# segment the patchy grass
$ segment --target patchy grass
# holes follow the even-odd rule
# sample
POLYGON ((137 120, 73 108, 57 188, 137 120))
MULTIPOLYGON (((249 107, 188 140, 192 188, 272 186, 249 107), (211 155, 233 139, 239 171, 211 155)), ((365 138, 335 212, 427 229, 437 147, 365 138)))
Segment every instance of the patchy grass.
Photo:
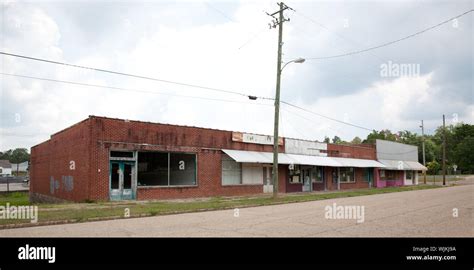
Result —
POLYGON ((10 203, 10 205, 29 205, 29 203, 28 192, 12 192, 10 193, 4 193, 0 194, 0 205, 6 205, 6 203, 10 203))
MULTIPOLYGON (((458 181, 466 179, 469 176, 467 175, 446 175, 446 180, 449 182, 458 181)), ((443 176, 444 175, 426 175, 427 183, 440 182, 442 182, 443 176)), ((424 175, 420 175, 419 178, 419 182, 421 183, 424 181, 423 176, 424 175)))
MULTIPOLYGON (((129 209, 130 217, 139 217, 214 210, 228 209, 301 202, 339 198, 407 191, 440 188, 440 186, 426 185, 418 185, 420 186, 390 187, 379 189, 363 189, 344 191, 312 193, 283 194, 277 198, 274 198, 269 195, 263 195, 243 197, 215 197, 207 199, 175 201, 158 201, 140 202, 134 201, 128 202, 114 202, 63 204, 38 204, 39 211, 38 216, 38 225, 43 225, 61 223, 80 222, 110 219, 125 218, 126 208, 129 209)), ((4 194, 0 195, 0 205, 4 205, 8 202, 12 205, 28 205, 28 193, 18 193, 4 194)), ((7 219, 0 219, 0 228, 35 225, 28 220, 7 219)))

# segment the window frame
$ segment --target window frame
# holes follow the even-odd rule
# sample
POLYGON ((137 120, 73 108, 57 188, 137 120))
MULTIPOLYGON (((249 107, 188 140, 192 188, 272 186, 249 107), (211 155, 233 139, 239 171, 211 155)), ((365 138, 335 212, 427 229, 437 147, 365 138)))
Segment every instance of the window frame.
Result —
POLYGON ((198 171, 198 153, 194 152, 178 152, 160 151, 150 150, 146 150, 144 151, 136 151, 136 156, 137 170, 136 174, 137 182, 137 189, 158 188, 170 188, 191 187, 197 187, 199 186, 198 171), (167 176, 167 185, 139 185, 139 180, 138 164, 139 156, 140 152, 143 153, 145 152, 150 153, 166 153, 168 161, 167 164, 168 171, 167 176), (195 163, 195 184, 183 185, 170 185, 170 177, 171 173, 170 168, 170 155, 173 154, 185 154, 194 155, 195 163))
POLYGON ((230 186, 240 186, 247 185, 249 184, 245 184, 244 185, 243 180, 242 163, 238 162, 233 159, 228 155, 224 153, 222 153, 221 156, 221 164, 220 168, 221 172, 221 186, 227 187, 230 186), (224 161, 229 161, 222 158, 222 157, 226 156, 231 160, 239 165, 239 169, 240 173, 239 183, 225 184, 224 182, 223 165, 224 161))
POLYGON ((339 183, 343 184, 347 184, 356 183, 356 174, 355 176, 356 168, 354 167, 339 167, 338 174, 339 179, 339 183), (342 174, 341 169, 348 169, 348 170, 352 169, 352 181, 342 181, 342 174))

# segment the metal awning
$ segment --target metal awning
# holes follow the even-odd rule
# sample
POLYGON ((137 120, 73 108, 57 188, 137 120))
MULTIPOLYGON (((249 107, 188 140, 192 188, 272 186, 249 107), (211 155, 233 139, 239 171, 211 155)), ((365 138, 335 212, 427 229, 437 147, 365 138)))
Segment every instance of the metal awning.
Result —
POLYGON ((221 150, 228 155, 233 159, 238 162, 243 163, 272 163, 273 161, 273 153, 269 152, 246 151, 236 150, 223 150, 225 149, 221 150))
POLYGON ((414 161, 405 161, 409 166, 412 170, 420 171, 424 171, 428 169, 427 168, 418 162, 414 161))
POLYGON ((338 162, 343 165, 340 167, 349 167, 370 168, 375 168, 373 167, 379 168, 383 168, 386 166, 385 165, 375 160, 363 159, 347 158, 333 157, 332 159, 336 160, 338 162))
MULTIPOLYGON (((330 157, 320 156, 303 155, 293 154, 279 154, 279 160, 281 155, 285 156, 284 159, 288 159, 288 161, 282 161, 281 164, 287 164, 304 165, 323 166, 338 167, 341 165, 330 157)), ((280 165, 280 160, 279 163, 280 165)))
POLYGON ((385 169, 392 170, 417 170, 415 171, 423 170, 427 170, 427 168, 418 162, 414 161, 393 160, 379 160, 379 162, 385 165, 385 169))
MULTIPOLYGON (((374 160, 346 158, 339 158, 320 156, 303 155, 279 153, 278 156, 278 163, 281 164, 310 165, 317 166, 340 167, 375 167, 382 168, 386 166, 374 160)), ((246 151, 238 150, 231 150, 223 149, 222 151, 238 162, 243 163, 265 163, 269 164, 273 163, 273 152, 267 152, 246 151)))

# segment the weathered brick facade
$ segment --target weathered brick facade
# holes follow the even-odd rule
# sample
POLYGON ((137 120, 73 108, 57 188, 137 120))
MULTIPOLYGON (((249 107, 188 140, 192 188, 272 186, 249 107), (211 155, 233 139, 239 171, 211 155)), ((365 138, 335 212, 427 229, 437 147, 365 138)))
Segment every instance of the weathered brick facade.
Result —
MULTIPOLYGON (((240 142, 233 139, 233 132, 229 131, 163 124, 91 116, 72 126, 52 135, 50 139, 31 148, 31 174, 30 197, 32 201, 57 200, 76 201, 105 201, 110 199, 110 151, 155 151, 171 153, 191 153, 196 155, 196 174, 197 184, 188 186, 136 186, 135 198, 139 200, 245 195, 263 193, 263 184, 222 185, 222 165, 223 149, 264 152, 272 152, 274 145, 240 142)), ((333 176, 338 167, 324 167, 324 181, 312 183, 312 190, 316 191, 329 190, 367 188, 374 185, 374 177, 378 178, 378 170, 373 168, 354 168, 354 182, 337 184, 337 180, 333 176), (372 174, 372 185, 367 180, 368 174, 372 174)), ((376 160, 376 152, 375 145, 351 145, 327 144, 327 156, 332 157, 376 160)), ((279 165, 279 192, 302 192, 303 183, 290 183, 288 165, 279 165)), ((279 148, 280 153, 286 152, 284 143, 279 148)))
MULTIPOLYGON (((221 184, 221 163, 222 149, 227 149, 271 152, 273 148, 269 145, 250 144, 232 141, 232 132, 219 130, 115 119, 91 116, 87 119, 73 126, 52 135, 50 140, 35 146, 31 149, 31 183, 30 192, 32 200, 37 200, 37 194, 73 201, 98 200, 109 200, 109 150, 147 150, 196 153, 197 157, 197 186, 181 187, 137 187, 137 200, 218 196, 227 196, 262 193, 263 185, 244 185, 226 186, 221 184), (73 177, 73 188, 66 188, 65 177, 73 177), (71 161, 76 166, 71 170, 71 161)), ((284 166, 280 167, 280 191, 285 192, 286 171, 284 166)), ((284 151, 281 145, 280 152, 284 151)))

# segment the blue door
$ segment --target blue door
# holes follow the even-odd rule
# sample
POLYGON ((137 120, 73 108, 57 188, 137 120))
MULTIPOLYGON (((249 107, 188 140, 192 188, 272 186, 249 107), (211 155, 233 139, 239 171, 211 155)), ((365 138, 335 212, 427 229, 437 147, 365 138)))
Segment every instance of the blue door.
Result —
POLYGON ((132 200, 136 198, 136 193, 135 186, 136 188, 135 173, 135 166, 134 162, 122 161, 110 161, 110 200, 132 200))
POLYGON ((366 168, 366 180, 368 181, 369 185, 369 187, 372 187, 373 181, 373 170, 375 169, 371 168, 366 168))

